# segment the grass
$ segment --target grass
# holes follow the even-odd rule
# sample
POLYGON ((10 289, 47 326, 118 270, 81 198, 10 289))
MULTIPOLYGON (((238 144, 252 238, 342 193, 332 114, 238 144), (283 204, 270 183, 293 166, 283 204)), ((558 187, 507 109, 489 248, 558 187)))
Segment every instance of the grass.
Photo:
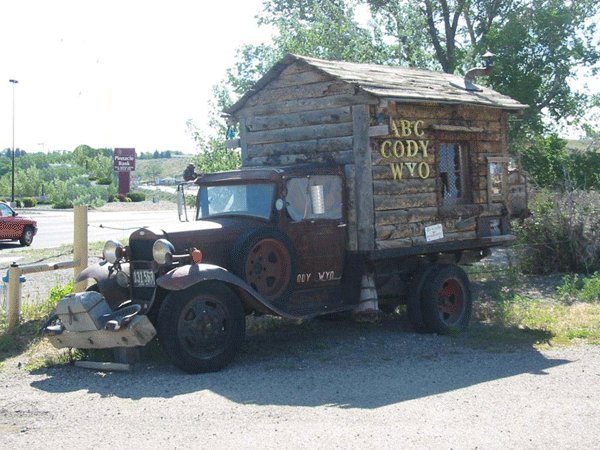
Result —
MULTIPOLYGON (((22 319, 20 325, 9 331, 5 314, 0 315, 0 371, 9 362, 24 364, 26 369, 31 370, 68 362, 79 357, 78 352, 71 352, 64 350, 57 350, 41 337, 40 330, 58 302, 63 296, 72 291, 73 283, 62 286, 51 287, 48 297, 23 304, 21 313, 22 319)), ((64 260, 65 256, 72 255, 73 250, 72 245, 64 245, 58 248, 44 249, 21 248, 11 251, 21 257, 18 264, 27 264, 60 260, 64 260)), ((100 255, 105 242, 92 242, 89 247, 89 255, 100 255)))
POLYGON ((474 322, 468 334, 476 346, 496 348, 530 343, 537 348, 556 346, 564 346, 582 343, 600 346, 600 304, 598 275, 581 281, 579 289, 571 276, 565 276, 562 283, 556 288, 551 296, 536 296, 526 295, 521 292, 529 279, 512 271, 507 271, 499 282, 501 287, 482 293, 479 300, 474 305, 474 322))

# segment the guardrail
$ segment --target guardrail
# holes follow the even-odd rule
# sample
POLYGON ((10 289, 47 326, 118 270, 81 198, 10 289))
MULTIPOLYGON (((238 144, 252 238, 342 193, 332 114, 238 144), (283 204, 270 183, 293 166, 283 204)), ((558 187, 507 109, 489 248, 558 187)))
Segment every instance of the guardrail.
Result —
MULTIPOLYGON (((73 260, 49 264, 40 264, 20 265, 12 263, 8 272, 8 330, 16 327, 19 323, 21 312, 21 287, 20 276, 26 274, 73 268, 75 279, 87 265, 88 259, 88 235, 87 231, 88 221, 88 211, 87 206, 74 206, 74 230, 73 253, 73 260)), ((87 282, 83 281, 74 285, 74 292, 82 292, 87 286, 87 282)))

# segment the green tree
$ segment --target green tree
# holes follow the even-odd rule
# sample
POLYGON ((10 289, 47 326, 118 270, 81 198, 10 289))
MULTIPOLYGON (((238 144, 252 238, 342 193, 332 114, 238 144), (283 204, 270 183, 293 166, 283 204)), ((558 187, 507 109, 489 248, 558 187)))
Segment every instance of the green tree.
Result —
POLYGON ((556 135, 551 135, 548 137, 536 137, 529 146, 525 147, 522 152, 522 163, 523 167, 538 186, 555 188, 563 185, 567 165, 568 157, 566 147, 567 142, 556 135))
POLYGON ((430 68, 437 68, 437 63, 435 57, 429 50, 430 42, 429 35, 425 32, 427 25, 425 17, 420 10, 410 3, 405 1, 367 0, 372 18, 371 23, 373 36, 377 38, 378 47, 387 57, 386 63, 411 67, 430 68))
POLYGON ((594 66, 599 60, 598 43, 594 41, 595 20, 599 7, 595 0, 582 0, 567 2, 560 0, 409 0, 325 0, 267 0, 258 21, 275 27, 278 32, 272 45, 246 46, 237 51, 236 65, 228 72, 228 84, 233 92, 239 95, 248 90, 254 82, 284 54, 288 52, 311 56, 360 62, 387 63, 430 68, 440 68, 448 73, 463 72, 479 62, 479 56, 489 49, 497 55, 497 68, 489 80, 478 80, 528 105, 524 118, 518 122, 517 131, 524 135, 532 131, 538 133, 545 129, 543 118, 547 115, 556 122, 565 117, 580 118, 586 107, 587 95, 573 91, 568 82, 578 68, 594 66), (367 29, 356 23, 355 8, 358 3, 368 4, 371 14, 367 29))
POLYGON ((107 185, 112 183, 114 173, 113 160, 111 157, 100 154, 92 158, 87 159, 87 164, 90 180, 96 180, 99 184, 103 184, 107 185))
POLYGON ((496 69, 490 78, 490 83, 499 91, 529 105, 520 127, 521 135, 529 131, 540 132, 545 130, 543 118, 545 114, 555 121, 567 118, 580 119, 586 110, 589 98, 586 94, 573 91, 569 83, 578 68, 595 66, 600 56, 598 44, 594 42, 595 24, 591 18, 598 13, 598 2, 585 0, 570 2, 560 0, 529 0, 513 8, 502 23, 492 25, 481 41, 480 48, 488 48, 497 55, 496 69))

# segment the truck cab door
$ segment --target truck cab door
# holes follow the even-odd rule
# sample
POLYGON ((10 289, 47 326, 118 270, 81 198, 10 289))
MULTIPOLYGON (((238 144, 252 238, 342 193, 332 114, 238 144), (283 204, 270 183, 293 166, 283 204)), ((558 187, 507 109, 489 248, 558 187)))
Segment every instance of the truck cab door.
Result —
POLYGON ((286 232, 293 242, 298 254, 298 270, 296 282, 297 289, 304 289, 322 287, 333 287, 341 284, 344 265, 346 241, 346 224, 343 212, 343 186, 342 178, 337 175, 314 175, 314 176, 291 178, 286 182, 285 197, 287 220, 286 232))

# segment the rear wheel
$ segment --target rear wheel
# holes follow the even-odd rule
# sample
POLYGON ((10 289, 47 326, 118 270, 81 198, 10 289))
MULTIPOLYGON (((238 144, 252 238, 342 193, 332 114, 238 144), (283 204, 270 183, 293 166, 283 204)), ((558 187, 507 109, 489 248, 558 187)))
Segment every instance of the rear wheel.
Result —
POLYGON ((220 370, 231 362, 241 347, 245 332, 245 319, 242 304, 227 286, 213 283, 204 283, 181 291, 171 292, 165 299, 160 309, 157 321, 157 330, 159 342, 172 363, 177 367, 189 373, 211 372, 220 370))
POLYGON ((420 333, 427 333, 432 331, 423 318, 422 298, 425 284, 430 274, 439 267, 436 263, 426 265, 422 266, 415 272, 409 285, 409 290, 407 298, 407 312, 409 320, 414 330, 420 333))
POLYGON ((29 226, 28 226, 26 227, 25 227, 22 235, 19 240, 20 244, 23 246, 30 246, 33 240, 34 234, 33 228, 29 226))
POLYGON ((470 283, 466 274, 460 267, 453 265, 439 265, 437 270, 432 271, 426 279, 421 301, 424 323, 434 332, 441 334, 447 334, 465 330, 470 320, 472 309, 472 297, 470 283))

